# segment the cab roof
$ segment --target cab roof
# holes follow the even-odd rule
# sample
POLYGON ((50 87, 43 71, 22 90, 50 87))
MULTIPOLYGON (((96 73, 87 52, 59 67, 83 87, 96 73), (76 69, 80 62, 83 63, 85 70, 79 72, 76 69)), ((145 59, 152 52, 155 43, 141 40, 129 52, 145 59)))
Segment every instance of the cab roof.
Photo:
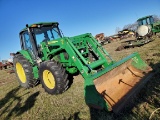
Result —
MULTIPOLYGON (((54 24, 59 25, 59 23, 57 22, 39 22, 37 23, 36 23, 28 25, 28 27, 37 27, 39 25, 49 26, 54 24)), ((27 30, 27 27, 24 28, 20 31, 20 33, 27 30)))
POLYGON ((150 17, 154 17, 151 15, 149 15, 138 19, 137 21, 139 21, 150 17))

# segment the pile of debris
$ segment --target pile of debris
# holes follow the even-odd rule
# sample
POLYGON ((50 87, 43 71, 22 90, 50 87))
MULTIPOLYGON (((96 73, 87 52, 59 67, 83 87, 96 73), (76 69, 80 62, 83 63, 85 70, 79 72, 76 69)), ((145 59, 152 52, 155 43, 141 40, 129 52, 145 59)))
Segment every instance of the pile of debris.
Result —
MULTIPOLYGON (((2 62, 0 62, 0 70, 9 68, 13 67, 13 63, 12 62, 8 62, 8 60, 6 63, 2 62)), ((2 59, 2 61, 3 61, 3 60, 2 59)))
POLYGON ((104 45, 111 42, 110 38, 109 37, 105 37, 104 33, 100 33, 96 35, 95 38, 95 40, 96 38, 98 42, 102 45, 104 45))
POLYGON ((135 36, 135 32, 127 29, 125 29, 123 30, 118 32, 118 37, 119 35, 120 40, 125 39, 130 37, 134 37, 135 36))
POLYGON ((2 62, 0 62, 0 70, 7 69, 8 68, 12 68, 8 71, 6 72, 10 73, 14 73, 13 66, 13 58, 12 58, 15 54, 14 53, 10 53, 11 58, 10 58, 7 60, 2 60, 2 62))

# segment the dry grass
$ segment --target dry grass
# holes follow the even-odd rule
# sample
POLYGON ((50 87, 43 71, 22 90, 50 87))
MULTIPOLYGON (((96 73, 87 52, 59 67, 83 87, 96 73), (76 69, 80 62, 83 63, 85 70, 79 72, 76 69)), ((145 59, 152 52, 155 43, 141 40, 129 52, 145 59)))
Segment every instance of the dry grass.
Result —
MULTIPOLYGON (((10 119, 17 120, 21 119, 26 120, 38 120, 36 119, 43 120, 80 120, 78 119, 86 120, 90 119, 101 120, 135 120, 148 119, 152 112, 156 109, 160 107, 160 48, 160 39, 156 39, 156 40, 150 43, 145 45, 142 47, 138 47, 130 49, 119 51, 114 51, 119 45, 120 41, 109 44, 104 46, 111 55, 114 60, 119 60, 132 53, 136 51, 140 53, 141 57, 158 72, 143 88, 133 101, 133 108, 126 108, 126 110, 118 116, 113 113, 109 113, 103 110, 98 111, 93 109, 89 109, 86 105, 84 100, 83 87, 83 78, 79 75, 74 77, 73 83, 69 89, 64 93, 60 95, 55 96, 49 95, 42 89, 41 85, 36 86, 35 88, 27 89, 21 88, 18 83, 14 74, 9 74, 4 70, 0 71, 0 116, 1 120, 8 120, 10 119)), ((158 116, 158 111, 152 116, 153 120, 160 119, 160 116, 158 116)))

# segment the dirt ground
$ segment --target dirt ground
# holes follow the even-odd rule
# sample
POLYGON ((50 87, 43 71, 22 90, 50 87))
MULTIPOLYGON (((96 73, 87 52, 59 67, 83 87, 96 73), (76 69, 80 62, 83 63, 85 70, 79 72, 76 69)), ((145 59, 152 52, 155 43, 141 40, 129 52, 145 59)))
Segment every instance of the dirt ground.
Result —
POLYGON ((13 81, 17 78, 16 77, 14 73, 10 73, 10 71, 13 69, 10 68, 6 69, 0 70, 0 86, 13 82, 15 82, 13 81))
MULTIPOLYGON (((143 46, 139 47, 125 49, 121 51, 115 51, 117 47, 121 44, 122 41, 115 41, 111 43, 107 44, 103 46, 112 57, 116 61, 120 60, 128 55, 132 54, 134 52, 138 52, 143 60, 152 67, 154 71, 157 71, 157 74, 151 78, 136 97, 136 99, 132 101, 133 103, 133 107, 128 109, 128 108, 122 113, 118 116, 111 112, 108 112, 104 110, 99 110, 89 109, 87 105, 85 104, 83 87, 84 81, 81 75, 75 76, 73 82, 71 86, 67 91, 60 95, 55 96, 53 95, 49 95, 45 92, 41 85, 35 87, 30 89, 25 89, 19 86, 15 73, 11 74, 7 72, 10 69, 4 70, 0 70, 0 116, 1 120, 10 120, 8 119, 19 120, 21 119, 26 120, 90 120, 88 119, 97 120, 146 120, 150 117, 154 110, 160 107, 160 46, 160 38, 156 38, 155 40, 143 46)), ((159 110, 153 114, 152 119, 156 120, 160 119, 159 110)))

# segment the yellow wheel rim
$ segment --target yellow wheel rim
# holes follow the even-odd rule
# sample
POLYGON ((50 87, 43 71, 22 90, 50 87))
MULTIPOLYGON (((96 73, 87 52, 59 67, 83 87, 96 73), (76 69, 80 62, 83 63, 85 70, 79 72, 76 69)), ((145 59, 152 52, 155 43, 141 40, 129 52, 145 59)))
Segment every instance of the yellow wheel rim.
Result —
POLYGON ((48 88, 53 89, 55 86, 55 79, 52 73, 48 70, 44 70, 43 73, 43 79, 45 84, 48 88))
POLYGON ((16 70, 19 78, 22 83, 25 83, 26 81, 26 76, 24 70, 22 66, 18 61, 16 64, 16 70))

